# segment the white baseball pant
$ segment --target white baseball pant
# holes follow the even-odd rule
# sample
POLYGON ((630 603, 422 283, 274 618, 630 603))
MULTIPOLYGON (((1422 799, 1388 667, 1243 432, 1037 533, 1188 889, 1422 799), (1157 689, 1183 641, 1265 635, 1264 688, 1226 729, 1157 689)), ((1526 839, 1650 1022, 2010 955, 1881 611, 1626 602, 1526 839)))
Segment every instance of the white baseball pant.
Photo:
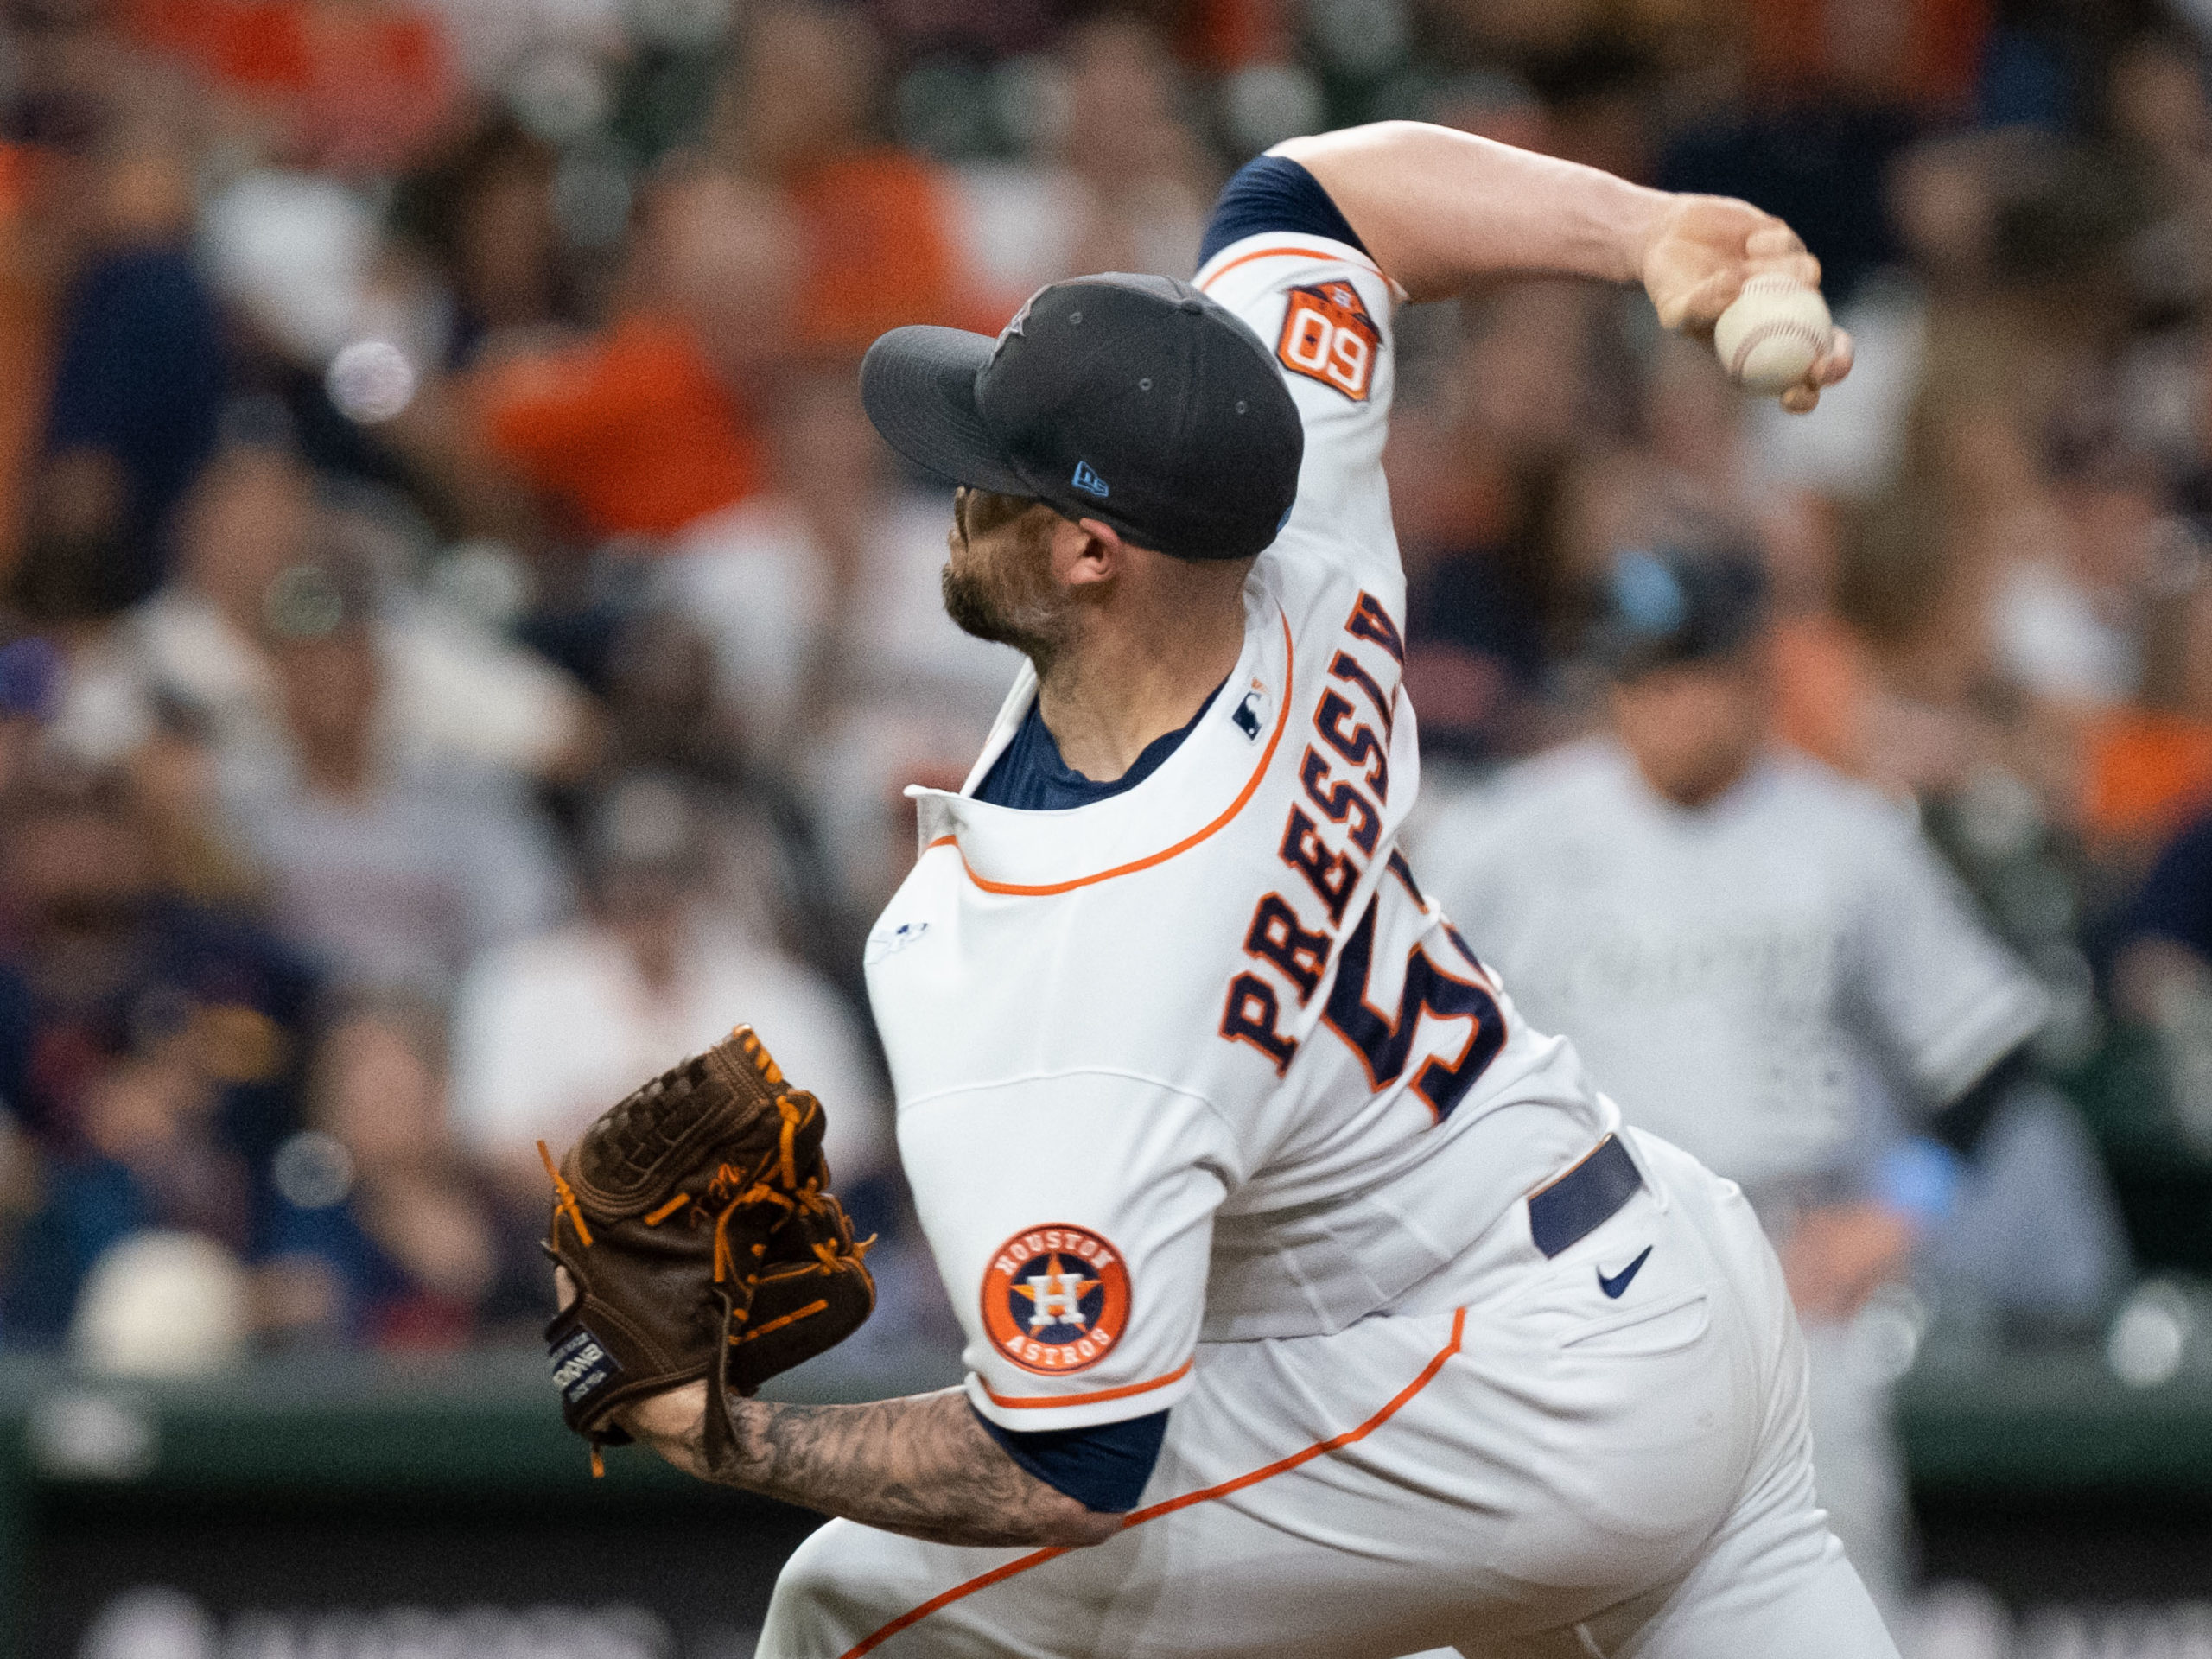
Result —
POLYGON ((1537 1253, 1517 1205, 1438 1285, 1332 1335, 1203 1345, 1141 1505, 1109 1542, 1079 1551, 973 1548, 928 1544, 838 1520, 814 1533, 784 1569, 758 1651, 762 1659, 912 1659, 918 1655, 1033 1659, 1383 1659, 1443 1646, 1483 1659, 1896 1659, 1896 1649, 1813 1498, 1803 1348, 1773 1254, 1741 1194, 1664 1141, 1629 1131, 1645 1185, 1608 1220, 1552 1260, 1537 1253), (1599 1282, 1650 1251, 1615 1300, 1599 1282))

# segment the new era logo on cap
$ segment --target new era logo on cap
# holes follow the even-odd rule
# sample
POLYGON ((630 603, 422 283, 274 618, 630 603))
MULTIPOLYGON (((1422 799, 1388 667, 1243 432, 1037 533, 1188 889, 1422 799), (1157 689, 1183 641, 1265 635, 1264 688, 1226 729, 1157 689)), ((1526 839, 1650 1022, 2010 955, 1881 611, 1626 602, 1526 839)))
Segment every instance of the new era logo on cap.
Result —
POLYGON ((1103 499, 1108 498, 1110 493, 1109 486, 1091 467, 1087 461, 1078 462, 1071 480, 1072 487, 1103 499))

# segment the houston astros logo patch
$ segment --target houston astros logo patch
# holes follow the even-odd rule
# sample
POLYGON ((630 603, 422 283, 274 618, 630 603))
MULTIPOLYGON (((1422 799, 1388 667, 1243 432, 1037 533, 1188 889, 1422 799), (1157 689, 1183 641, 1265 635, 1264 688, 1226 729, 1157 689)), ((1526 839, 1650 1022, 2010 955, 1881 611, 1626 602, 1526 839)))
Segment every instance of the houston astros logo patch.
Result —
POLYGON ((1010 1239, 995 1254, 985 1271, 981 1305, 986 1329, 1000 1351, 1016 1363, 1036 1373, 1056 1374, 1082 1370, 1103 1357, 1127 1329, 1130 1300, 1128 1276, 1119 1251, 1101 1236, 1083 1228, 1058 1224, 1029 1229, 1010 1239))

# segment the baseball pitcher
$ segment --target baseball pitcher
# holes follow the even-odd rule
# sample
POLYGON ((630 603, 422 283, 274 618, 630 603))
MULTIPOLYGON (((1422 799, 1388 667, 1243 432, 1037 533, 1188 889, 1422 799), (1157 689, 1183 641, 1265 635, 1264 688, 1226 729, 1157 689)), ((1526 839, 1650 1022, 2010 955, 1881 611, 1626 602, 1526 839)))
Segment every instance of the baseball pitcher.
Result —
MULTIPOLYGON (((1219 200, 1194 283, 1103 275, 1043 289, 998 338, 910 327, 880 339, 861 370, 863 402, 894 448, 959 483, 944 594, 956 620, 1029 658, 963 790, 918 790, 918 861, 867 940, 867 975, 898 1092, 899 1146, 931 1249, 967 1332, 965 1385, 936 1395, 826 1408, 760 1402, 727 1369, 640 1359, 634 1388, 573 1344, 620 1359, 597 1327, 630 1296, 568 1234, 613 1182, 570 1184, 555 1242, 598 1287, 566 1314, 571 1421, 601 1437, 632 1433, 694 1472, 836 1515, 786 1566, 760 1648, 775 1659, 901 1655, 1389 1656, 1446 1644, 1471 1656, 1891 1656, 1890 1639, 1811 1497, 1802 1348, 1775 1260, 1737 1192, 1662 1141, 1625 1129, 1566 1042, 1531 1029, 1395 849, 1419 782, 1414 714, 1400 688, 1404 593, 1381 460, 1393 388, 1394 308, 1489 275, 1548 270, 1644 285, 1667 325, 1707 327, 1751 273, 1818 274, 1789 228, 1740 202, 1666 194, 1452 131, 1399 123, 1292 142, 1240 172, 1219 200)), ((798 1160, 759 1135, 703 1184, 667 1185, 679 1132, 620 1138, 629 1228, 696 1190, 690 1269, 725 1274, 709 1313, 725 1349, 749 1351, 748 1262, 779 1322, 817 1303, 827 1338, 864 1306, 809 1159, 812 1102, 783 1102, 798 1160), (801 1224, 818 1273, 780 1230, 801 1224)), ((1784 400, 1802 410, 1849 367, 1841 338, 1784 400)))

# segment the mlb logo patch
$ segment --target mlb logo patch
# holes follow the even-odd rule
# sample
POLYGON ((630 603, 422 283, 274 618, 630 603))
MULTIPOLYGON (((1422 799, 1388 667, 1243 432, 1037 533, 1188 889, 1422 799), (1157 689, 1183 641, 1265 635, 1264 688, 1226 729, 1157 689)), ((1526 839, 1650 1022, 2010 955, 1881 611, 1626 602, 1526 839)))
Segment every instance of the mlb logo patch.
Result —
POLYGON ((569 1407, 576 1406, 592 1396, 620 1373, 621 1368, 594 1335, 580 1328, 549 1351, 554 1382, 569 1407))
POLYGON ((1319 382, 1354 402, 1366 402, 1380 346, 1380 331, 1355 287, 1349 282, 1336 281, 1292 289, 1276 355, 1287 370, 1319 382))
POLYGON ((1130 1283, 1120 1252, 1097 1234, 1082 1228, 1057 1224, 1032 1229, 1016 1236, 995 1253, 984 1275, 981 1305, 985 1327, 995 1346, 1016 1364, 1039 1374, 1063 1374, 1084 1370, 1103 1358, 1128 1326, 1130 1283))

